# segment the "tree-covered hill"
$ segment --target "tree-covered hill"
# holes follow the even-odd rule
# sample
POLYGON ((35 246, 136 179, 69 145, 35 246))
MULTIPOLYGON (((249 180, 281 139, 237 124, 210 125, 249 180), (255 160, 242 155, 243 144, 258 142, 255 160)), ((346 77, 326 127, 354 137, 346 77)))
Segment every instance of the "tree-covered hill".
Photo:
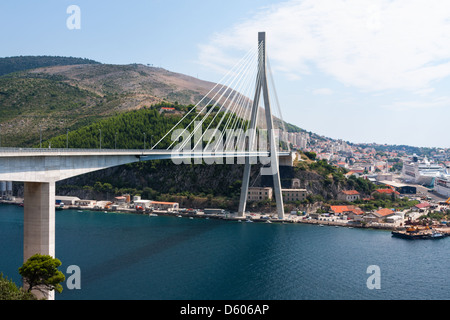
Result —
MULTIPOLYGON (((157 149, 168 148, 172 143, 176 145, 171 133, 166 135, 194 105, 182 106, 178 104, 163 103, 159 103, 146 108, 118 114, 109 118, 100 120, 94 123, 44 141, 42 147, 47 148, 51 146, 53 148, 100 148, 100 142, 103 149, 139 149, 150 148, 165 136, 165 138, 158 144, 157 149), (162 107, 175 108, 175 113, 169 113, 161 112, 162 107)), ((187 127, 187 132, 194 132, 195 120, 200 120, 203 115, 199 115, 197 111, 193 110, 179 123, 177 128, 183 129, 187 127)), ((202 127, 204 133, 208 127, 213 128, 217 127, 224 113, 222 111, 216 118, 213 111, 210 116, 205 120, 202 127)), ((238 118, 236 119, 234 115, 226 114, 219 129, 223 127, 229 117, 233 122, 235 118, 239 124, 243 121, 238 118)))
POLYGON ((17 56, 15 57, 10 57, 0 58, 0 76, 11 73, 15 72, 44 67, 53 66, 71 65, 90 64, 99 64, 101 63, 90 59, 69 57, 53 56, 17 56))

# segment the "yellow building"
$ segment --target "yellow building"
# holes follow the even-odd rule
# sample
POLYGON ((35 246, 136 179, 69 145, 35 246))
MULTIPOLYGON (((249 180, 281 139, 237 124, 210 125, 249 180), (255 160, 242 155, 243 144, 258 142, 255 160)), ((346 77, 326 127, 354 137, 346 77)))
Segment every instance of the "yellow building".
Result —
POLYGON ((306 199, 307 194, 307 190, 305 189, 282 189, 283 201, 287 202, 296 201, 302 201, 306 199))
POLYGON ((270 187, 250 187, 248 190, 248 196, 247 201, 251 202, 252 201, 256 201, 267 200, 267 199, 271 200, 272 198, 272 188, 270 187))

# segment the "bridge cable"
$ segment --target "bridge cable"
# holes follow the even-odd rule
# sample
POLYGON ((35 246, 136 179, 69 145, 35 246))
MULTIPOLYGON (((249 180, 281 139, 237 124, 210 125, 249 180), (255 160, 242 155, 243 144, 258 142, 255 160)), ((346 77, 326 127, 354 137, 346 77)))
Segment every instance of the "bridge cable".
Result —
POLYGON ((206 147, 208 147, 212 139, 218 131, 221 124, 230 110, 234 110, 235 101, 237 98, 238 102, 242 96, 241 90, 245 83, 246 86, 246 80, 248 76, 248 71, 252 63, 248 63, 243 69, 237 83, 234 88, 230 88, 227 100, 233 95, 232 100, 228 103, 228 107, 226 107, 226 103, 223 103, 220 107, 213 118, 210 122, 205 131, 194 146, 194 151, 200 142, 203 142, 203 138, 220 113, 222 109, 226 109, 225 110, 220 120, 215 129, 214 134, 210 138, 208 143, 206 147))
MULTIPOLYGON (((216 106, 224 96, 227 91, 232 89, 230 89, 230 88, 242 72, 243 68, 241 66, 241 68, 234 78, 232 80, 230 84, 226 86, 226 90, 223 91, 220 97, 203 117, 199 122, 194 128, 193 132, 189 134, 188 138, 183 141, 178 149, 179 150, 184 148, 188 142, 197 131, 199 128, 209 116, 216 106)), ((195 120, 207 106, 205 106, 202 110, 189 124, 183 131, 179 136, 183 135, 187 128, 189 128, 191 125, 195 120)), ((170 148, 176 141, 176 140, 168 147, 170 148)), ((229 99, 227 97, 227 99, 225 101, 229 99)), ((247 61, 246 64, 248 63, 247 61)))
MULTIPOLYGON (((233 104, 236 104, 230 109, 234 112, 228 117, 221 134, 214 147, 216 149, 219 142, 224 140, 224 137, 228 130, 235 130, 233 125, 233 129, 231 129, 230 124, 233 123, 233 124, 240 119, 243 121, 246 119, 242 119, 242 111, 245 109, 246 105, 245 101, 249 101, 249 98, 247 96, 251 89, 252 84, 253 80, 253 73, 249 72, 246 72, 246 77, 240 87, 241 89, 243 86, 243 90, 240 89, 237 101, 233 104)), ((252 68, 252 65, 247 66, 252 68)), ((227 144, 225 140, 225 147, 227 144)), ((227 151, 230 148, 226 148, 227 151)))
MULTIPOLYGON (((282 127, 283 132, 280 134, 284 137, 287 132, 286 129, 285 123, 283 119, 279 101, 275 86, 275 83, 273 77, 272 70, 270 65, 270 61, 267 54, 266 55, 266 61, 268 69, 269 77, 269 83, 271 84, 273 95, 275 98, 275 104, 277 108, 282 127)), ((287 145, 288 151, 290 151, 290 147, 288 141, 285 141, 287 145)), ((281 136, 280 139, 281 141, 281 136)))
POLYGON ((237 67, 246 59, 248 55, 250 55, 253 50, 250 50, 245 56, 240 59, 238 63, 225 74, 219 82, 215 84, 213 88, 205 95, 202 98, 198 103, 194 106, 179 120, 177 124, 176 124, 158 141, 152 146, 151 150, 153 150, 162 140, 166 138, 167 135, 171 132, 181 123, 182 123, 187 116, 200 105, 201 102, 218 87, 220 83, 226 79, 233 71, 236 67, 237 67))

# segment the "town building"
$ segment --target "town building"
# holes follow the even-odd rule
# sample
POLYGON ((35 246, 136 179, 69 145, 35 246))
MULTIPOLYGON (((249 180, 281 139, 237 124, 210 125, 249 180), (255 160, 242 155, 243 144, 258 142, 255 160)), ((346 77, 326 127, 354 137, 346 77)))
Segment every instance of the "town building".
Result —
POLYGON ((418 189, 414 186, 409 185, 400 183, 393 181, 380 180, 378 183, 386 185, 390 187, 396 191, 401 194, 416 194, 417 190, 418 189))
POLYGON ((55 200, 56 204, 71 205, 75 205, 75 202, 81 200, 77 197, 67 196, 55 196, 55 200))
POLYGON ((179 203, 175 202, 167 202, 155 201, 151 201, 151 202, 150 206, 154 209, 152 210, 160 210, 167 211, 172 212, 170 211, 175 211, 179 210, 179 203))
POLYGON ((272 188, 270 187, 252 187, 248 188, 248 196, 247 201, 250 202, 254 201, 271 200, 273 196, 272 188))
POLYGON ((348 219, 354 220, 363 216, 364 212, 358 207, 353 205, 340 205, 336 206, 330 206, 330 211, 335 215, 343 216, 346 215, 348 219))
POLYGON ((175 111, 175 108, 171 107, 161 107, 160 109, 160 113, 175 113, 176 109, 175 111))
POLYGON ((294 178, 293 180, 292 178, 291 187, 293 189, 300 189, 301 185, 300 179, 296 178, 294 178))
POLYGON ((412 209, 414 211, 424 212, 426 210, 430 209, 431 206, 430 203, 426 202, 421 202, 423 203, 420 203, 414 206, 412 209))
POLYGON ((305 189, 282 189, 283 202, 284 201, 288 202, 293 201, 302 201, 306 199, 307 194, 307 190, 305 189))
POLYGON ((399 197, 400 195, 400 193, 399 192, 394 190, 395 189, 388 188, 386 189, 378 189, 373 192, 372 195, 379 195, 390 196, 394 195, 395 197, 399 197))
POLYGON ((80 200, 76 200, 74 203, 75 206, 80 207, 85 207, 92 208, 96 205, 97 201, 95 200, 86 200, 82 199, 80 200))
POLYGON ((124 196, 118 196, 114 198, 114 202, 117 204, 125 204, 130 202, 130 198, 129 194, 128 196, 122 195, 124 196))
POLYGON ((364 217, 365 222, 366 221, 375 222, 384 222, 385 219, 389 217, 394 215, 396 213, 392 209, 385 208, 366 214, 364 217))
POLYGON ((354 190, 342 190, 338 195, 337 197, 339 201, 340 200, 351 202, 355 201, 360 199, 360 194, 358 191, 354 190))
POLYGON ((142 200, 134 201, 134 206, 136 210, 141 211, 145 211, 146 209, 151 207, 152 201, 150 200, 144 200, 140 199, 142 200))

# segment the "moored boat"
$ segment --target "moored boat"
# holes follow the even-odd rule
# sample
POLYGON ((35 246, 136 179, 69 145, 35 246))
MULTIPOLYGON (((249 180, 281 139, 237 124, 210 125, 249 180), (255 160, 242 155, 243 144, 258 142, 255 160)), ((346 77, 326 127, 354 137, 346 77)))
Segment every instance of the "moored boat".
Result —
POLYGON ((450 234, 440 232, 436 230, 428 228, 427 229, 409 228, 403 231, 392 231, 392 236, 395 237, 412 240, 421 239, 440 239, 448 236, 450 234))

